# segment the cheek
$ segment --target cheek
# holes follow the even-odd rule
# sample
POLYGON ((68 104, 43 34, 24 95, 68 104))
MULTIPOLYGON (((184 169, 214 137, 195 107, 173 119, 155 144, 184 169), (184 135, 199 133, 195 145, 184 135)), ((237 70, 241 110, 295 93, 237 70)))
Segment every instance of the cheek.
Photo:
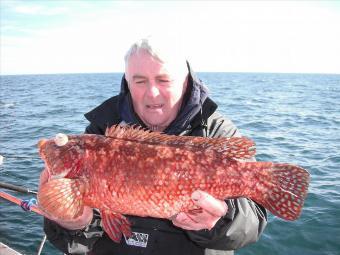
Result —
POLYGON ((164 96, 168 102, 169 102, 171 107, 177 105, 175 104, 179 103, 182 97, 182 90, 179 88, 176 89, 172 89, 163 94, 165 95, 164 96))
POLYGON ((134 105, 142 104, 142 100, 143 100, 145 94, 145 90, 142 88, 132 88, 134 89, 130 89, 131 96, 133 101, 134 105))

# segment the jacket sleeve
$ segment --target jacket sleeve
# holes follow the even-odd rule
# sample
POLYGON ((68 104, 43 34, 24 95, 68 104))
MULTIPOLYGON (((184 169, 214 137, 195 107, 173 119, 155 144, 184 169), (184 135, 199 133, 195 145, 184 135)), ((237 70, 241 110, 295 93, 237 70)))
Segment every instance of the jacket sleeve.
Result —
POLYGON ((44 231, 48 239, 55 247, 61 251, 66 254, 85 254, 90 251, 98 239, 103 235, 103 231, 100 224, 101 219, 100 218, 99 212, 94 210, 94 215, 93 219, 89 225, 83 229, 77 230, 70 230, 66 229, 59 225, 57 223, 46 218, 44 218, 44 231))
MULTIPOLYGON (((192 231, 187 232, 189 238, 199 245, 205 248, 217 250, 235 250, 252 243, 256 242, 260 237, 267 223, 267 215, 266 211, 262 206, 247 198, 227 199, 228 211, 226 215, 218 221, 214 228, 210 230, 192 231)), ((228 137, 235 136, 241 136, 235 125, 229 120, 224 118, 216 112, 208 120, 208 136, 213 137, 219 137, 224 136, 228 137)), ((248 161, 255 161, 254 157, 248 161)))

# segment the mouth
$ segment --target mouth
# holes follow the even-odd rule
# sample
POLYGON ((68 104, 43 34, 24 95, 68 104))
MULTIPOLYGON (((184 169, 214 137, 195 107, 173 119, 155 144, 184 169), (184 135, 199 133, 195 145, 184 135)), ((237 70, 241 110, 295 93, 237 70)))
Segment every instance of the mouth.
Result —
POLYGON ((45 169, 47 173, 47 181, 50 181, 51 179, 51 173, 49 168, 47 167, 45 167, 45 169))
POLYGON ((152 110, 156 110, 160 109, 165 105, 163 104, 148 104, 147 103, 146 108, 152 110))

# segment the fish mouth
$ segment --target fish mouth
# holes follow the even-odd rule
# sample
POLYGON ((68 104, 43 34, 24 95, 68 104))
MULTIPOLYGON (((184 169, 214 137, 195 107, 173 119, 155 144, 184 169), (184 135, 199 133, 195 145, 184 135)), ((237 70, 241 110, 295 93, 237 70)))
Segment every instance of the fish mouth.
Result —
POLYGON ((45 167, 45 169, 47 173, 47 182, 51 180, 51 173, 48 167, 45 167))
POLYGON ((47 161, 44 153, 43 152, 43 148, 47 142, 47 140, 45 139, 41 139, 38 143, 37 145, 39 152, 40 155, 42 160, 44 161, 45 165, 45 170, 47 171, 48 177, 48 181, 50 180, 52 175, 49 165, 48 166, 47 161))
POLYGON ((38 143, 37 145, 39 153, 42 159, 45 161, 45 153, 43 151, 46 144, 48 140, 46 139, 41 139, 38 143))
POLYGON ((65 177, 68 173, 67 172, 63 172, 58 174, 54 173, 53 168, 53 164, 52 166, 48 164, 47 163, 45 160, 45 170, 47 171, 48 175, 48 181, 56 179, 60 179, 65 177))
POLYGON ((64 178, 66 175, 64 174, 60 174, 56 175, 51 175, 49 176, 49 180, 60 179, 64 178))
POLYGON ((65 172, 58 174, 54 174, 49 167, 44 168, 47 170, 48 174, 48 181, 58 179, 65 178, 65 176, 69 173, 65 172))

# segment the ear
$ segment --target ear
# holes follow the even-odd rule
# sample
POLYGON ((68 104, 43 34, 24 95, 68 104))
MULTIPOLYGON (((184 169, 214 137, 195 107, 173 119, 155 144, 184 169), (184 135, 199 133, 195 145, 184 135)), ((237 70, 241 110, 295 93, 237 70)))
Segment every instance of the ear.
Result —
POLYGON ((183 85, 183 94, 185 94, 186 90, 187 92, 188 82, 188 73, 185 77, 183 85))

